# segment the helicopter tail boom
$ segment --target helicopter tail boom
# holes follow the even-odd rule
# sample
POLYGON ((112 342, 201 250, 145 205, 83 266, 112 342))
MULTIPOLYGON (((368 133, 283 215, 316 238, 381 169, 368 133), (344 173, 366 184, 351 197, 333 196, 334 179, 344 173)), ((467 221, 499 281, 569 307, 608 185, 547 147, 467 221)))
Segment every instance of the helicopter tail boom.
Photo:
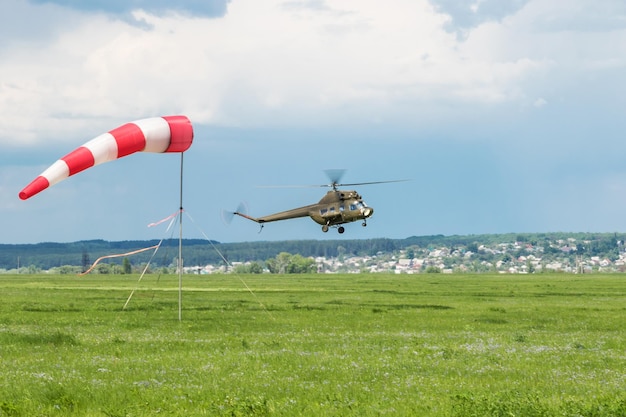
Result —
POLYGON ((312 211, 318 206, 314 204, 315 205, 310 205, 272 214, 265 216, 256 218, 245 214, 240 212, 234 212, 234 214, 255 222, 260 223, 272 222, 277 221, 297 218, 310 216, 312 211))
POLYGON ((234 215, 237 215, 252 221, 259 223, 264 223, 265 221, 265 220, 252 217, 248 215, 238 212, 233 212, 234 215))

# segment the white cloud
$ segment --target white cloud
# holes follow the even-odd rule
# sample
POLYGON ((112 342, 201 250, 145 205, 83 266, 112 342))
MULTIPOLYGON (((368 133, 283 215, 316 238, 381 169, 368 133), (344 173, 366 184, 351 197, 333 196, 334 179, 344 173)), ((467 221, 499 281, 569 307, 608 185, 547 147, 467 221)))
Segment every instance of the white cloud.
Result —
POLYGON ((218 16, 223 15, 229 0, 179 0, 175 2, 167 0, 93 0, 87 1, 65 0, 29 0, 35 4, 56 4, 64 7, 96 13, 103 13, 114 15, 124 16, 128 13, 134 10, 141 9, 148 10, 152 13, 166 13, 175 10, 184 13, 194 14, 202 16, 218 16))
MULTIPOLYGON (((451 18, 424 0, 396 0, 388 4, 373 0, 297 2, 233 0, 223 18, 197 18, 169 13, 159 16, 138 9, 132 13, 135 23, 48 6, 34 6, 15 0, 15 20, 40 21, 52 10, 56 15, 56 27, 47 27, 40 38, 9 37, 0 47, 0 142, 8 144, 17 140, 21 145, 65 137, 70 139, 85 131, 96 133, 131 119, 160 114, 184 113, 197 123, 249 126, 304 124, 309 126, 333 123, 361 124, 389 119, 422 124, 440 111, 449 112, 457 106, 478 106, 527 101, 530 106, 538 96, 550 98, 531 84, 545 85, 553 68, 573 67, 583 59, 588 68, 601 65, 619 68, 625 63, 615 53, 615 39, 624 39, 621 31, 601 32, 591 35, 574 32, 552 31, 536 32, 532 29, 549 26, 554 19, 569 21, 583 18, 588 1, 580 0, 565 8, 554 1, 531 1, 514 14, 499 21, 486 22, 470 30, 465 41, 446 31, 451 18), (613 47, 598 48, 600 42, 613 47), (414 114, 423 115, 416 123, 414 114)), ((480 13, 485 2, 477 1, 476 13, 480 13)))

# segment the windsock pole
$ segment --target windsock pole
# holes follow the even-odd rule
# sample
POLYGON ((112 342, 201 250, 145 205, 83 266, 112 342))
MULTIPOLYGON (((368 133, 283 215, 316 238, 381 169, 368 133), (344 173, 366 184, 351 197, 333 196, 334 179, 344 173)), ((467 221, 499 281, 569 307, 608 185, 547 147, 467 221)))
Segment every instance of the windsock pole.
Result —
POLYGON ((178 263, 179 284, 178 305, 178 315, 179 321, 182 321, 182 277, 183 269, 182 246, 182 239, 183 233, 182 229, 183 207, 183 152, 181 152, 180 155, 181 160, 180 165, 180 199, 179 222, 179 240, 178 263))

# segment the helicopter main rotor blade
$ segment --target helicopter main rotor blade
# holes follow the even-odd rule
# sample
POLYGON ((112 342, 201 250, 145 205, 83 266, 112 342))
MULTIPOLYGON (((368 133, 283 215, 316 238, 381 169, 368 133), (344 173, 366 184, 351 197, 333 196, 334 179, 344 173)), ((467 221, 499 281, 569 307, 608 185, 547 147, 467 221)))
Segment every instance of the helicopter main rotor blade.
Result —
POLYGON ((345 186, 350 186, 367 185, 388 183, 403 182, 410 181, 410 179, 402 179, 400 180, 378 181, 370 182, 348 183, 342 183, 320 184, 298 185, 275 185, 257 186, 260 188, 326 188, 333 188, 345 186))
POLYGON ((265 185, 257 186, 257 188, 316 188, 325 187, 329 187, 332 185, 328 185, 324 184, 325 185, 265 185))
POLYGON ((377 184, 390 183, 403 182, 410 181, 410 179, 400 179, 402 180, 397 180, 379 181, 369 182, 351 183, 347 183, 335 184, 335 186, 349 186, 368 185, 377 184))

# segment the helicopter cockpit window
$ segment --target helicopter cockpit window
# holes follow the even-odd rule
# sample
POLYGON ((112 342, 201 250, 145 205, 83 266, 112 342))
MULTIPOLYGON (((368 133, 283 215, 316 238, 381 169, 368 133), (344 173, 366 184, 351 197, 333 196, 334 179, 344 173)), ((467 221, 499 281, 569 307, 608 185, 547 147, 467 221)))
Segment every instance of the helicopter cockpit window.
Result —
POLYGON ((342 212, 345 210, 345 206, 343 205, 342 204, 339 208, 339 211, 342 212))
POLYGON ((355 211, 357 208, 356 204, 350 204, 349 208, 350 208, 351 211, 355 211))

